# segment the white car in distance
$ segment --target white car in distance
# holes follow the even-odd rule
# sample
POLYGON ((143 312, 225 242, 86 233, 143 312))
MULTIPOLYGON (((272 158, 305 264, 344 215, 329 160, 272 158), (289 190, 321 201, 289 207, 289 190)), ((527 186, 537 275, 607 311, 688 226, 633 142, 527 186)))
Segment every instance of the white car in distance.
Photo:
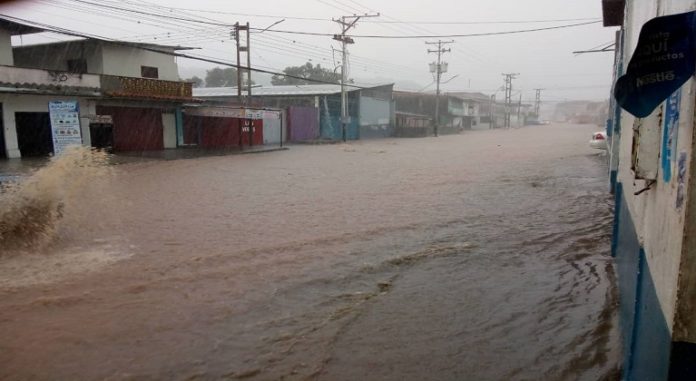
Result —
POLYGON ((593 133, 590 141, 589 142, 589 146, 594 149, 603 150, 608 150, 608 143, 607 136, 606 132, 602 131, 598 131, 598 132, 593 133))

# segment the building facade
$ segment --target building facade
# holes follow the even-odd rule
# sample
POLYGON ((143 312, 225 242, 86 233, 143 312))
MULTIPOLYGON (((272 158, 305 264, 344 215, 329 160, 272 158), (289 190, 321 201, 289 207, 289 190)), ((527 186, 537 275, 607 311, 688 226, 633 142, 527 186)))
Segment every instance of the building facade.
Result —
MULTIPOLYGON (((454 134, 459 133, 469 126, 471 119, 467 116, 468 108, 465 108, 464 102, 460 98, 449 95, 440 95, 439 106, 440 122, 438 128, 438 134, 454 134)), ((426 115, 431 118, 433 127, 435 124, 435 120, 436 98, 435 94, 405 91, 395 91, 394 96, 395 112, 404 114, 426 115)))
POLYGON ((49 102, 56 101, 76 102, 79 106, 79 121, 82 143, 88 146, 109 149, 118 152, 159 150, 178 147, 183 126, 180 106, 193 102, 191 84, 179 80, 174 53, 178 47, 87 39, 28 46, 12 47, 12 36, 40 33, 45 30, 0 18, 0 86, 0 157, 9 158, 50 155, 54 152, 49 102))
MULTIPOLYGON (((610 138, 610 167, 611 189, 615 194, 615 218, 612 248, 618 280, 620 298, 619 311, 624 357, 622 370, 624 380, 696 380, 696 218, 696 178, 693 174, 694 162, 694 105, 696 101, 696 84, 692 77, 647 117, 637 118, 619 107, 612 98, 606 130, 610 138)), ((617 27, 615 66, 615 80, 626 73, 627 64, 635 53, 641 28, 654 17, 692 11, 696 6, 693 1, 663 0, 603 0, 604 26, 617 27)))
MULTIPOLYGON (((344 132, 341 120, 341 85, 325 84, 317 85, 271 86, 252 87, 252 106, 261 109, 278 109, 286 111, 288 121, 286 134, 292 141, 315 140, 342 140, 344 132), (316 129, 313 124, 298 124, 299 119, 309 122, 306 117, 311 114, 316 116, 316 129), (315 109, 313 112, 306 109, 315 109)), ((392 84, 372 87, 349 87, 347 93, 349 119, 346 124, 345 133, 347 140, 393 136, 393 119, 392 84)), ((223 87, 219 88, 194 88, 194 96, 212 104, 225 105, 239 105, 236 87, 223 87)))

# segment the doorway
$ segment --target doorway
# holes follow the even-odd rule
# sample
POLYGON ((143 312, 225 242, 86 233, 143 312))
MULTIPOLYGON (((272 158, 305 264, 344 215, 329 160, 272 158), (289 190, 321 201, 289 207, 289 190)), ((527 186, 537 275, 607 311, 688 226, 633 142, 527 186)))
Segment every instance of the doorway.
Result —
POLYGON ((91 146, 94 148, 106 150, 108 152, 112 152, 113 148, 113 125, 104 123, 91 123, 89 127, 90 129, 91 146))
POLYGON ((3 105, 4 104, 0 103, 0 158, 6 158, 6 148, 4 134, 4 128, 3 109, 3 105))
POLYGON ((53 144, 49 113, 41 112, 15 112, 17 138, 19 149, 22 157, 28 157, 47 156, 53 153, 53 144))

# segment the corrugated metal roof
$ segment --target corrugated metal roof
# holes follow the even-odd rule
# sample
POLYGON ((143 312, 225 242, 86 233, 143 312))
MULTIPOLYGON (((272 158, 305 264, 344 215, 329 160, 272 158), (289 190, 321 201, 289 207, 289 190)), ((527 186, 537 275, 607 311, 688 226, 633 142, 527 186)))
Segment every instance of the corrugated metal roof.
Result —
MULTIPOLYGON (((252 96, 291 96, 314 95, 328 95, 341 93, 341 85, 327 84, 317 84, 315 85, 297 85, 275 86, 261 86, 252 88, 252 96)), ((237 87, 212 87, 210 88, 194 88, 193 93, 194 97, 237 97, 237 87)), ((352 87, 347 87, 347 91, 354 91, 359 89, 352 87)))
POLYGON ((43 46, 49 46, 68 45, 81 42, 90 43, 96 43, 125 46, 128 46, 145 49, 160 49, 166 51, 191 50, 198 49, 200 48, 175 45, 163 45, 159 44, 136 42, 115 40, 114 41, 94 38, 74 37, 62 41, 27 43, 17 46, 13 46, 13 49, 19 49, 43 46))
MULTIPOLYGON (((252 88, 252 96, 304 96, 337 94, 341 92, 341 86, 338 84, 311 84, 309 85, 295 85, 273 86, 260 86, 252 88)), ((237 87, 210 87, 208 88, 194 88, 193 93, 194 97, 204 98, 217 97, 237 97, 237 87)), ((359 88, 351 85, 346 85, 346 90, 349 92, 360 90, 367 90, 385 86, 389 86, 392 84, 385 84, 381 85, 376 85, 369 87, 363 87, 359 88)))
POLYGON ((490 100, 489 96, 480 92, 449 92, 445 94, 448 95, 452 96, 465 100, 477 100, 488 101, 490 100))

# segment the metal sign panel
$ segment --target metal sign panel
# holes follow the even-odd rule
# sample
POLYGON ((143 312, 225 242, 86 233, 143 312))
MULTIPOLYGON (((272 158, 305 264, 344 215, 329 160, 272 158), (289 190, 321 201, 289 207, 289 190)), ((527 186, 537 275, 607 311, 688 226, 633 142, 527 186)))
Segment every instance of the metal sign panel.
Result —
POLYGON ((202 107, 200 108, 187 108, 185 112, 187 115, 196 116, 215 117, 260 120, 264 118, 264 110, 255 110, 236 108, 210 107, 202 107))
POLYGON ((635 116, 641 118, 650 115, 654 109, 690 78, 694 74, 696 62, 696 42, 695 31, 696 13, 692 11, 684 13, 654 18, 645 23, 641 30, 637 46, 627 68, 626 74, 617 80, 614 92, 614 96, 621 107, 635 116))
POLYGON ((51 124, 54 152, 55 156, 61 154, 67 147, 82 144, 82 140, 79 115, 79 105, 77 101, 51 101, 49 104, 49 112, 51 124))

